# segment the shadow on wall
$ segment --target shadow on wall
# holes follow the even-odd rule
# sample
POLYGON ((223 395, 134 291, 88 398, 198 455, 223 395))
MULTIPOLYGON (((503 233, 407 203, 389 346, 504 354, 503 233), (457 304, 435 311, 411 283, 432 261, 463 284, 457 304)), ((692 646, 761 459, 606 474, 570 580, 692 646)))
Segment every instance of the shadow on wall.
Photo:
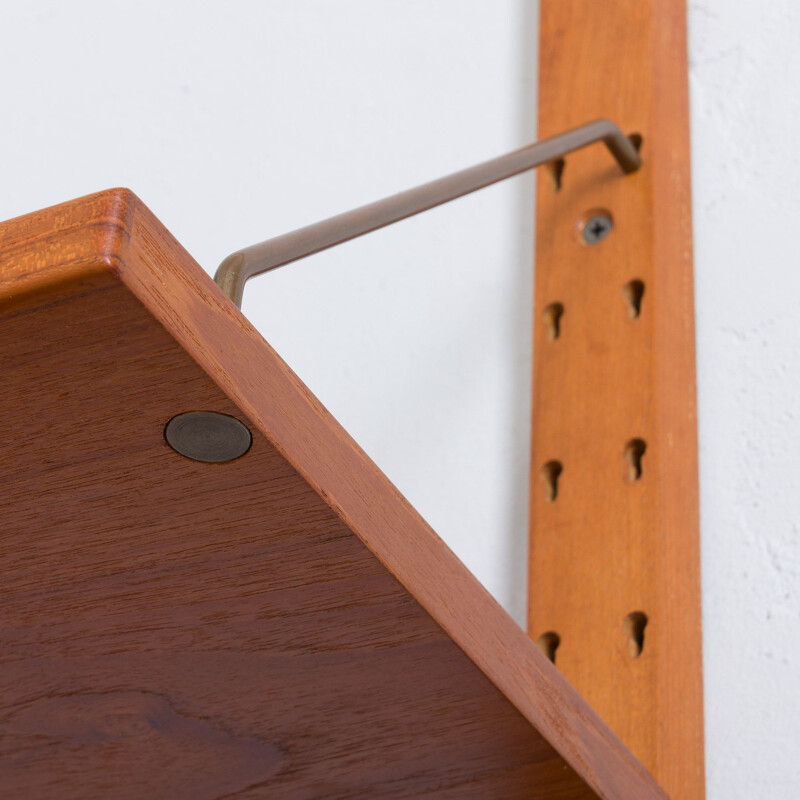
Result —
MULTIPOLYGON (((517 218, 514 228, 519 238, 515 268, 514 295, 507 300, 513 334, 513 362, 515 366, 511 391, 513 399, 509 421, 513 435, 511 450, 513 462, 510 473, 508 505, 511 510, 512 530, 508 532, 506 573, 508 577, 508 611, 519 624, 525 627, 527 612, 528 535, 532 361, 532 340, 534 253, 535 186, 536 171, 532 171, 515 179, 517 218)), ((522 0, 519 4, 517 54, 520 94, 517 105, 520 147, 537 139, 538 64, 538 3, 522 0)))

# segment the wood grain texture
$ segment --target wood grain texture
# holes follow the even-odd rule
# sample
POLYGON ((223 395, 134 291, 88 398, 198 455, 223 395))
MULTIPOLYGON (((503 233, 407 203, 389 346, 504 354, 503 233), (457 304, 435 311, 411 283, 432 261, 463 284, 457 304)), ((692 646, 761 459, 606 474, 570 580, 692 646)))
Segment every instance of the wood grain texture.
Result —
POLYGON ((551 172, 539 172, 537 209, 529 614, 529 632, 534 639, 557 633, 556 665, 657 778, 672 798, 703 798, 704 782, 693 292, 685 9, 683 0, 541 0, 539 134, 544 137, 588 119, 606 117, 643 137, 641 170, 622 177, 598 147, 567 156, 558 188, 551 172), (615 223, 610 236, 590 247, 581 240, 579 222, 597 211, 608 212, 615 223), (542 468, 553 461, 562 466, 553 502, 542 468), (635 633, 636 611, 647 616, 639 657, 635 633), (625 453, 628 446, 643 451, 639 478, 625 453), (553 338, 553 308, 559 309, 559 334, 553 338))
POLYGON ((158 221, 130 192, 115 189, 0 225, 0 398, 3 404, 3 545, 0 551, 0 796, 20 798, 429 798, 664 798, 651 777, 493 600, 158 221), (174 414, 189 410, 213 410, 233 415, 251 427, 254 445, 244 457, 227 464, 203 464, 183 458, 166 446, 163 426, 174 414))

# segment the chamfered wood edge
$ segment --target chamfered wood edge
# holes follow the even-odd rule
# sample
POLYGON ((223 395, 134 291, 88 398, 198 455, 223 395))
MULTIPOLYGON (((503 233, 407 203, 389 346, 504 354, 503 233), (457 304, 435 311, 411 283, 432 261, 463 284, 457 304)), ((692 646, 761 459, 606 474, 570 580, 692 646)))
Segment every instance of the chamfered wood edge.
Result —
POLYGON ((198 265, 130 190, 114 189, 10 221, 0 226, 0 252, 59 226, 59 220, 70 219, 75 224, 53 232, 54 264, 37 277, 35 262, 0 271, 0 304, 3 308, 32 301, 48 282, 78 287, 97 278, 119 278, 234 403, 480 669, 601 798, 666 797, 660 787, 472 575, 198 265), (93 230, 93 237, 70 239, 72 230, 93 230))
POLYGON ((674 679, 659 683, 660 708, 681 707, 691 720, 692 730, 681 738, 675 736, 662 747, 663 781, 669 785, 676 785, 686 767, 682 754, 690 749, 694 771, 684 776, 684 784, 703 798, 705 787, 702 639, 701 548, 698 454, 696 361, 690 135, 687 11, 686 0, 655 0, 654 7, 662 22, 654 30, 654 46, 658 61, 653 74, 654 94, 660 98, 662 110, 653 138, 659 156, 653 159, 654 176, 672 191, 655 196, 653 215, 670 218, 672 226, 655 226, 654 253, 664 293, 681 300, 677 314, 672 308, 656 316, 654 323, 654 347, 665 356, 658 362, 654 377, 655 393, 668 399, 660 405, 656 423, 658 436, 672 444, 661 455, 661 468, 674 476, 663 486, 659 497, 661 562, 679 576, 663 599, 663 612, 670 620, 681 621, 686 630, 686 644, 668 664, 674 679), (683 376, 678 390, 675 375, 683 376))
POLYGON ((92 285, 99 279, 114 277, 114 254, 119 252, 124 229, 117 220, 118 213, 125 205, 125 190, 109 190, 5 221, 0 226, 0 300, 5 314, 16 307, 38 302, 38 296, 45 292, 51 297, 72 294, 92 285), (29 248, 28 243, 35 240, 38 246, 34 249, 29 248))

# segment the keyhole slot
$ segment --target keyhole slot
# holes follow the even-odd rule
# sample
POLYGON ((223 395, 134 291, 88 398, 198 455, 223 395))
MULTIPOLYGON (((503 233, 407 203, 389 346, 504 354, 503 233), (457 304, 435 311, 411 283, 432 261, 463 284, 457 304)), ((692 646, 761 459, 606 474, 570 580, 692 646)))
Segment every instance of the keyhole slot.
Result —
POLYGON ((563 175, 565 167, 565 158, 559 158, 547 164, 547 169, 553 181, 553 191, 557 192, 561 191, 563 175))
POLYGON ((644 634, 648 621, 648 617, 644 612, 638 611, 634 611, 627 615, 623 622, 623 629, 628 640, 628 648, 631 658, 637 658, 641 655, 644 644, 644 634))
POLYGON ((639 481, 642 476, 642 460, 646 450, 646 443, 640 438, 630 440, 625 447, 624 456, 628 464, 628 477, 631 482, 639 481))
POLYGON ((547 335, 549 340, 554 341, 560 337, 561 329, 561 319, 564 313, 564 306, 560 303, 552 303, 545 308, 543 312, 543 319, 547 329, 547 335))
POLYGON ((641 313, 641 306, 645 288, 643 281, 636 279, 626 284, 623 289, 624 297, 628 307, 628 314, 631 319, 635 319, 639 317, 641 313))
POLYGON ((560 477, 563 471, 562 463, 556 460, 551 460, 544 464, 540 471, 540 475, 545 485, 545 496, 546 502, 554 503, 558 495, 558 486, 560 477))
POLYGON ((561 642, 560 637, 556 632, 550 631, 541 635, 537 641, 537 645, 541 651, 551 662, 555 664, 556 656, 556 652, 561 642))

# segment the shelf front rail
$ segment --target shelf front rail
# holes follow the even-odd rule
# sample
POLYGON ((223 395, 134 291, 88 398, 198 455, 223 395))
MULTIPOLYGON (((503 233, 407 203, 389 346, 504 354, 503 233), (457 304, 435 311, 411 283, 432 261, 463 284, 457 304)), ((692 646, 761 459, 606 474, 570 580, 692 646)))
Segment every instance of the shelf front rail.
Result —
POLYGON ((214 280, 237 306, 241 307, 244 285, 249 278, 282 266, 427 210, 546 163, 553 162, 569 153, 600 141, 604 143, 625 173, 635 172, 641 163, 636 147, 615 123, 600 119, 439 179, 235 252, 224 259, 217 270, 214 280))

